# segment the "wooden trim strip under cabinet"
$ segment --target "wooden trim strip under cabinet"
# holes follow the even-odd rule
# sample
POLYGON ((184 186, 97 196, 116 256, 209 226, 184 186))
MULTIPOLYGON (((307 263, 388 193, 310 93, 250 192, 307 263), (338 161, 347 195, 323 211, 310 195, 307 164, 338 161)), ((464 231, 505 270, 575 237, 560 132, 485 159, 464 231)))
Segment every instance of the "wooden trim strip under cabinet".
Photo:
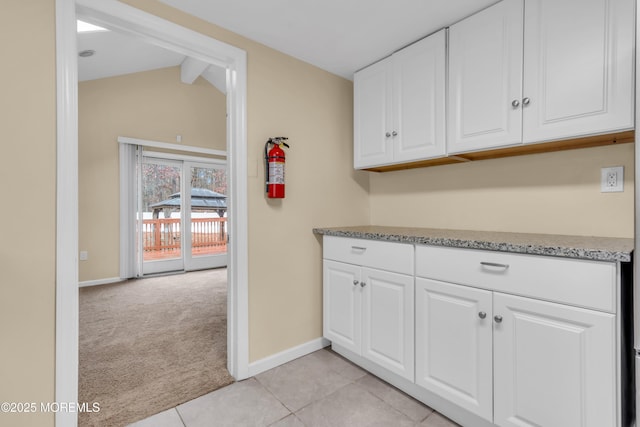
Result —
POLYGON ((451 164, 462 163, 472 161, 542 153, 603 146, 616 144, 631 143, 635 141, 635 133, 633 129, 629 131, 549 142, 533 144, 524 144, 511 147, 490 150, 458 154, 440 158, 429 159, 415 162, 368 168, 363 170, 377 172, 384 172, 451 164))

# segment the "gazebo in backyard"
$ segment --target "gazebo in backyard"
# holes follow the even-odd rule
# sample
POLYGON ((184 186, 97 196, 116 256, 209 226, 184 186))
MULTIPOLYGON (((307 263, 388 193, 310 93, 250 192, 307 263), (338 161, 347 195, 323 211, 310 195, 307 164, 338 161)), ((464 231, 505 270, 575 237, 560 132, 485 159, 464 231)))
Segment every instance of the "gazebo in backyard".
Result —
MULTIPOLYGON (((192 248, 193 252, 202 255, 226 252, 226 220, 224 216, 227 210, 226 195, 202 188, 192 188, 191 193, 191 212, 215 212, 220 218, 191 218, 191 224, 192 248)), ((143 243, 145 260, 160 259, 179 256, 180 252, 180 218, 169 218, 167 214, 171 211, 180 210, 182 205, 181 193, 178 192, 170 195, 168 199, 149 205, 149 209, 152 210, 152 219, 144 220, 145 228, 143 243), (165 212, 164 218, 160 218, 160 212, 165 212)))
MULTIPOLYGON (((222 218, 227 209, 226 200, 227 196, 208 189, 200 188, 191 188, 191 212, 215 212, 222 218)), ((154 219, 158 219, 161 211, 166 210, 180 210, 181 206, 181 193, 179 192, 170 195, 168 199, 149 205, 149 208, 152 209, 154 219)))

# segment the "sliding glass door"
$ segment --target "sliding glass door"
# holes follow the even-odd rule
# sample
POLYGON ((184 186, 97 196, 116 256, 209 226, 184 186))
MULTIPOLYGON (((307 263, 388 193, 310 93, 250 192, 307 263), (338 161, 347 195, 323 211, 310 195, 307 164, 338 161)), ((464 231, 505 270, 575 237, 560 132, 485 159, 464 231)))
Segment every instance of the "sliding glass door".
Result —
POLYGON ((150 274, 184 270, 183 245, 181 231, 181 223, 182 203, 174 196, 181 193, 182 181, 182 163, 170 160, 149 158, 145 157, 141 165, 141 194, 142 210, 139 214, 139 222, 141 231, 143 266, 143 274, 150 274))
POLYGON ((138 214, 138 234, 137 239, 141 257, 143 275, 156 274, 177 271, 186 271, 227 266, 227 195, 226 167, 223 162, 207 159, 198 159, 155 153, 145 153, 140 164, 139 186, 140 206, 138 214))
POLYGON ((185 216, 189 221, 189 225, 185 225, 185 270, 194 270, 227 266, 227 191, 226 168, 222 165, 216 165, 192 162, 184 162, 184 169, 189 185, 190 200, 185 206, 185 216))

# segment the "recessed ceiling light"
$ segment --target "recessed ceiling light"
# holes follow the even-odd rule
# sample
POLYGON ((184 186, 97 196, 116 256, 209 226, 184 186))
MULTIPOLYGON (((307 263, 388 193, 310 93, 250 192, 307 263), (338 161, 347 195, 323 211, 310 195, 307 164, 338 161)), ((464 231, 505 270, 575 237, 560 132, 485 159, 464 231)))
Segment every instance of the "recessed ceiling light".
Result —
POLYGON ((79 56, 82 57, 89 57, 94 55, 95 54, 95 50, 87 49, 89 50, 84 50, 79 52, 79 56))
POLYGON ((77 32, 79 33, 90 32, 109 31, 109 30, 99 26, 88 23, 83 21, 77 20, 77 32))

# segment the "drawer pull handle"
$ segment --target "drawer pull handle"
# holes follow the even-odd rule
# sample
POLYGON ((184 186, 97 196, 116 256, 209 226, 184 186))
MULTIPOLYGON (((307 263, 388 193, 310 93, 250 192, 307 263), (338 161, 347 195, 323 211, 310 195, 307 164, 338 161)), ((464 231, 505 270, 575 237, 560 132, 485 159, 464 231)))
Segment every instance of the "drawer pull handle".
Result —
POLYGON ((499 268, 508 269, 510 265, 506 264, 497 263, 489 262, 483 262, 485 261, 479 263, 483 266, 499 268))
POLYGON ((478 313, 479 318, 481 319, 485 319, 487 315, 486 312, 481 311, 481 312, 478 313))
POLYGON ((366 283, 364 282, 360 282, 360 285, 363 289, 366 285, 366 283))
POLYGON ((494 319, 496 323, 501 323, 503 321, 503 317, 499 315, 495 315, 497 316, 494 316, 494 319))
POLYGON ((353 250, 366 251, 367 248, 366 247, 356 246, 352 246, 352 248, 353 250))
POLYGON ((353 280, 353 285, 355 286, 359 284, 359 281, 357 280, 353 280))

